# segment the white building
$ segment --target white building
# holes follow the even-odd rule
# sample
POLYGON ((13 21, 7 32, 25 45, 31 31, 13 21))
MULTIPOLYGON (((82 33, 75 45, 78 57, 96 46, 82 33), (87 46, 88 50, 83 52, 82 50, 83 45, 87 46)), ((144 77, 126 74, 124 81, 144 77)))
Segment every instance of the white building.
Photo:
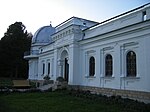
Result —
POLYGON ((139 99, 144 99, 150 102, 150 36, 150 5, 148 4, 138 8, 115 17, 100 23, 76 17, 72 17, 55 27, 49 26, 45 26, 40 28, 33 36, 30 54, 25 56, 24 58, 29 60, 29 80, 43 80, 44 75, 49 75, 52 80, 56 80, 57 77, 62 76, 67 81, 69 85, 77 85, 83 89, 91 89, 96 92, 98 91, 108 95, 108 91, 111 91, 110 95, 114 94, 117 95, 121 95, 125 97, 129 97, 139 99))

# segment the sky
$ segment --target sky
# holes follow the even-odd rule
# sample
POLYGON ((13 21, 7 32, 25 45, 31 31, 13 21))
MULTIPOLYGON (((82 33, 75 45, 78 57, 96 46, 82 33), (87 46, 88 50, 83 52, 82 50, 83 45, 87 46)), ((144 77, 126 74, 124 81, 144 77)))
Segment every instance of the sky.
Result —
POLYGON ((133 9, 150 2, 150 0, 0 0, 0 38, 4 36, 4 34, 9 26, 10 25, 16 22, 21 22, 26 26, 26 30, 31 33, 34 34, 40 27, 50 25, 50 22, 54 27, 73 16, 82 18, 98 22, 101 22, 115 16, 125 12, 133 9))

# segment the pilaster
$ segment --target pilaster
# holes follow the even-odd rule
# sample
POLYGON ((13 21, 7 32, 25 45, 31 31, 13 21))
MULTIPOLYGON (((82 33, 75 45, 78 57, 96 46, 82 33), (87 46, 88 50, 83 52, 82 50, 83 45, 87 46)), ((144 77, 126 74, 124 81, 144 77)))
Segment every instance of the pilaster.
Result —
POLYGON ((79 79, 80 81, 79 74, 79 65, 80 67, 79 63, 80 65, 79 60, 79 52, 78 45, 73 43, 74 44, 69 45, 69 84, 78 84, 79 79))
POLYGON ((58 76, 58 69, 57 71, 58 67, 57 62, 57 58, 58 52, 56 48, 54 51, 54 69, 53 67, 54 71, 54 79, 55 81, 58 76))

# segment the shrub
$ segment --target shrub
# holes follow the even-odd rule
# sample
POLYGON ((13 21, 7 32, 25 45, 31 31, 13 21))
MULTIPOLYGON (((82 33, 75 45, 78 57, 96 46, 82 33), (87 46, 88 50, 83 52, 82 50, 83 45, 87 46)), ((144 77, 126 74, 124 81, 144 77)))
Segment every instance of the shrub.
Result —
POLYGON ((59 76, 61 77, 57 77, 56 81, 60 82, 64 82, 65 81, 63 77, 59 76))
POLYGON ((45 75, 43 79, 46 80, 50 80, 50 79, 49 75, 46 75, 46 77, 45 75))
POLYGON ((36 88, 36 82, 30 81, 31 88, 36 88))
POLYGON ((0 81, 0 88, 4 89, 7 88, 12 88, 13 84, 12 80, 7 78, 1 78, 0 81))
POLYGON ((44 80, 43 85, 52 84, 54 83, 54 80, 44 80))

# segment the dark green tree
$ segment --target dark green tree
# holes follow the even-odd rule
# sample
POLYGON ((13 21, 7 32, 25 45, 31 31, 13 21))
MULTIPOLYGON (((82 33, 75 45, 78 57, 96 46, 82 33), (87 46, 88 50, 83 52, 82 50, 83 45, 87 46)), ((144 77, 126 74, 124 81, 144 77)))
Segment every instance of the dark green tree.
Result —
POLYGON ((4 77, 19 78, 27 78, 28 76, 28 63, 24 58, 23 60, 24 52, 29 50, 30 49, 32 34, 27 32, 26 28, 23 24, 22 22, 15 22, 15 23, 10 25, 6 32, 0 41, 0 77, 4 77))

